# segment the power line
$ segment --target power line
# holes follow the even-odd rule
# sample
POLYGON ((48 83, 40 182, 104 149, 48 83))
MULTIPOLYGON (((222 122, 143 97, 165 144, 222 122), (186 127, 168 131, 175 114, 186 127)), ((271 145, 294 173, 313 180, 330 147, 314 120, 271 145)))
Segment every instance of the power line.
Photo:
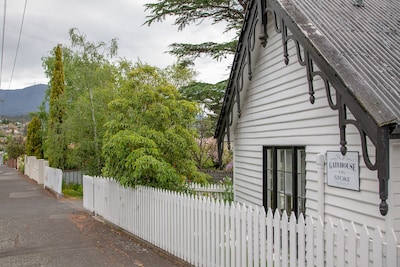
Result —
POLYGON ((3 24, 2 41, 1 55, 0 72, 0 90, 1 88, 2 75, 3 65, 3 61, 4 49, 5 31, 6 13, 7 0, 5 0, 4 3, 4 7, 3 24))
POLYGON ((25 3, 23 13, 21 25, 19 35, 16 51, 16 52, 13 65, 11 76, 8 88, 9 90, 12 82, 12 81, 15 68, 18 54, 20 42, 24 21, 25 14, 26 12, 27 0, 25 0, 25 3))

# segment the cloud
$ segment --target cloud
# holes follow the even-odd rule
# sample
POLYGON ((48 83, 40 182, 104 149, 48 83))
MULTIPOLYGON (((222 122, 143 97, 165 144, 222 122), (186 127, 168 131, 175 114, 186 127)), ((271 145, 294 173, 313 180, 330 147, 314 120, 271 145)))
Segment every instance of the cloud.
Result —
MULTIPOLYGON (((169 44, 176 42, 199 43, 205 41, 223 41, 230 40, 234 35, 222 35, 224 29, 223 25, 215 25, 205 22, 199 26, 192 26, 178 32, 177 27, 172 25, 174 20, 170 19, 162 23, 156 23, 149 27, 144 24, 146 15, 143 5, 147 2, 153 2, 157 0, 116 0, 112 1, 106 0, 32 0, 28 1, 17 61, 11 84, 10 80, 20 28, 25 0, 7 1, 5 41, 3 56, 3 67, 1 88, 8 89, 20 88, 39 83, 47 83, 47 79, 44 74, 41 58, 47 55, 58 43, 69 44, 68 33, 69 28, 78 28, 80 32, 85 34, 90 41, 108 41, 114 38, 118 38, 119 50, 119 56, 123 57, 134 62, 139 59, 144 62, 160 67, 165 67, 172 64, 176 59, 172 56, 166 53, 169 44)), ((219 62, 206 58, 196 60, 196 68, 199 74, 198 79, 205 82, 217 82, 228 77, 229 72, 227 68, 232 62, 232 57, 219 62)))

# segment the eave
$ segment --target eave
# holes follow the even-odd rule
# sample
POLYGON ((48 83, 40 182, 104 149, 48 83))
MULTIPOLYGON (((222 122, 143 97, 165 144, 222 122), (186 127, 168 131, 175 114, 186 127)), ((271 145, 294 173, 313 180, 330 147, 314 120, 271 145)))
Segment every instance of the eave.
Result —
POLYGON ((315 102, 313 83, 314 77, 319 76, 325 83, 326 94, 330 108, 338 112, 340 135, 340 149, 343 154, 347 153, 346 125, 354 125, 360 133, 364 162, 369 169, 378 171, 380 203, 380 211, 382 215, 386 215, 388 211, 388 206, 386 202, 388 195, 389 163, 389 138, 399 138, 398 130, 394 131, 398 123, 398 118, 372 95, 373 90, 372 85, 365 82, 351 66, 345 58, 340 55, 323 34, 316 29, 308 18, 289 1, 285 0, 255 0, 250 2, 235 56, 223 104, 215 134, 218 142, 219 155, 222 155, 224 137, 229 134, 232 123, 232 109, 236 102, 238 108, 237 117, 241 116, 240 103, 240 93, 243 88, 243 82, 246 76, 250 81, 252 77, 252 52, 254 48, 256 38, 260 39, 264 46, 268 41, 267 28, 268 18, 274 18, 270 23, 274 23, 276 31, 282 35, 283 59, 288 64, 288 51, 287 46, 288 42, 296 42, 298 63, 306 68, 309 87, 309 95, 311 104, 315 102), (375 162, 371 161, 368 151, 367 140, 370 140, 375 148, 375 162), (261 32, 256 32, 256 23, 260 24, 261 32), (332 98, 331 90, 336 90, 336 97, 332 98), (349 111, 355 119, 346 118, 349 111), (243 72, 247 68, 247 75, 243 72))

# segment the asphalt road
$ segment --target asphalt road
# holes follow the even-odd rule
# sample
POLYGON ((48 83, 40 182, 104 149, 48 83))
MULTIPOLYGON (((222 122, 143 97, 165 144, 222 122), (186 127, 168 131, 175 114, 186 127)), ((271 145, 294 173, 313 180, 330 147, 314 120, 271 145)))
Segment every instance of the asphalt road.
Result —
POLYGON ((82 200, 58 199, 32 180, 22 175, 18 171, 1 165, 0 170, 0 266, 133 266, 154 266, 158 267, 175 266, 188 266, 187 264, 169 255, 109 224, 99 221, 82 209, 82 200))

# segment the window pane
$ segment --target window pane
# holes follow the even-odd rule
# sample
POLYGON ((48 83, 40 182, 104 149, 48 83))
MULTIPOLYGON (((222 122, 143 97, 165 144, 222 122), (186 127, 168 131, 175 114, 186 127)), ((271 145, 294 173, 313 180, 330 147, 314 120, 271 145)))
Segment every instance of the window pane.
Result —
POLYGON ((270 207, 274 210, 277 209, 282 213, 285 209, 289 216, 292 211, 296 210, 297 214, 305 212, 305 198, 306 194, 305 189, 306 169, 305 156, 306 156, 304 147, 278 147, 280 148, 267 147, 264 154, 266 158, 264 160, 266 166, 265 171, 266 184, 264 188, 265 196, 266 198, 264 203, 266 207, 270 207), (294 165, 297 169, 293 170, 294 165), (296 191, 292 190, 296 187, 296 191))
POLYGON ((290 195, 292 195, 292 183, 293 175, 292 170, 293 172, 292 165, 293 157, 293 153, 291 149, 286 149, 285 152, 285 194, 290 195))
POLYGON ((298 214, 303 213, 304 215, 305 211, 305 204, 306 194, 305 190, 306 176, 306 154, 304 149, 299 149, 297 152, 297 164, 298 168, 297 173, 297 186, 298 190, 297 191, 298 197, 297 202, 298 214))
POLYGON ((272 149, 267 149, 267 157, 266 161, 267 175, 267 189, 272 190, 273 190, 273 173, 272 153, 272 149))

